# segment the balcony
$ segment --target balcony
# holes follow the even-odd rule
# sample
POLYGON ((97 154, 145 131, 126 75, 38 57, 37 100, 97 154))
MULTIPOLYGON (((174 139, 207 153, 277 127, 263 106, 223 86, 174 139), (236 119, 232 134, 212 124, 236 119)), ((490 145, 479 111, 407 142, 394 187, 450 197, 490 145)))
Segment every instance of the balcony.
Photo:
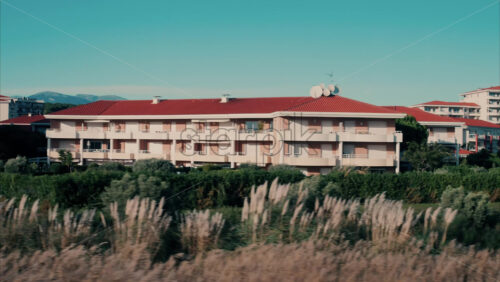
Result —
POLYGON ((446 135, 434 135, 428 137, 428 143, 432 143, 447 144, 456 144, 457 142, 456 138, 454 137, 449 137, 446 135))
POLYGON ((46 132, 46 137, 49 138, 71 139, 75 139, 79 137, 77 137, 77 132, 75 131, 70 131, 68 130, 62 131, 59 129, 47 129, 46 132))
POLYGON ((396 132, 385 134, 387 135, 381 134, 362 133, 342 132, 338 132, 339 141, 348 142, 402 142, 402 133, 398 131, 394 131, 396 132))
POLYGON ((169 133, 166 131, 157 131, 153 132, 149 131, 140 131, 142 132, 137 132, 133 134, 133 138, 135 139, 150 140, 168 140, 169 138, 169 133))
POLYGON ((106 133, 106 137, 109 139, 132 139, 132 134, 133 133, 120 130, 116 130, 112 131, 107 131, 106 133))
POLYGON ((292 156, 285 156, 284 159, 284 164, 288 165, 297 166, 319 166, 324 167, 337 166, 338 164, 338 159, 337 157, 325 158, 317 157, 319 158, 311 157, 307 155, 304 156, 300 155, 296 156, 294 155, 292 156))
POLYGON ((103 131, 92 130, 90 131, 77 131, 77 138, 84 139, 106 139, 106 133, 103 131))
MULTIPOLYGON (((69 151, 61 148, 53 148, 49 150, 47 150, 47 156, 52 159, 59 159, 59 150, 62 150, 69 151)), ((70 152, 71 154, 73 159, 78 159, 80 158, 80 154, 81 153, 72 151, 70 152)))
POLYGON ((108 156, 109 150, 105 149, 84 149, 83 151, 83 155, 82 155, 84 159, 108 159, 108 156))
POLYGON ((119 160, 128 160, 135 159, 135 155, 133 153, 129 153, 122 151, 118 149, 114 149, 109 155, 110 159, 119 160))
POLYGON ((342 166, 350 166, 373 167, 390 167, 395 166, 395 160, 392 158, 369 158, 368 155, 364 154, 343 154, 342 159, 342 166))

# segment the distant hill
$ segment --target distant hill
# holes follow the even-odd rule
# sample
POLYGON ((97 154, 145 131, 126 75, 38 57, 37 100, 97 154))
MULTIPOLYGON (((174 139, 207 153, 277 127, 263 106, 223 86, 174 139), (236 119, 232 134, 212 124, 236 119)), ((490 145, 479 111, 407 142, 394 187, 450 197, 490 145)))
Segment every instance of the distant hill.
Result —
POLYGON ((69 95, 56 92, 48 91, 44 91, 46 92, 41 92, 34 94, 28 97, 32 98, 45 101, 47 103, 58 103, 79 105, 94 102, 100 100, 127 100, 124 98, 119 96, 113 95, 103 95, 83 94, 69 95))

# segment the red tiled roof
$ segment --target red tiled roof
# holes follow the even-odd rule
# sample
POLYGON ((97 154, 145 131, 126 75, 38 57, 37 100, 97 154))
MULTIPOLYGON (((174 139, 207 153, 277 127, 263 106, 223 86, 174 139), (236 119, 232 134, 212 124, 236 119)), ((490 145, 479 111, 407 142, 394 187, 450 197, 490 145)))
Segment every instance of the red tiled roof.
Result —
POLYGON ((480 106, 474 103, 462 102, 452 102, 440 101, 434 100, 436 101, 432 101, 419 104, 417 105, 428 105, 447 106, 463 106, 474 107, 478 107, 480 106))
POLYGON ((239 98, 231 99, 226 103, 220 103, 220 99, 191 99, 163 100, 156 104, 152 104, 152 100, 138 100, 100 101, 67 109, 50 114, 53 115, 184 115, 207 114, 240 114, 271 113, 279 111, 306 111, 329 112, 350 112, 373 113, 397 113, 391 110, 339 96, 332 97, 323 97, 316 99, 309 97, 280 97, 258 98, 239 98))
POLYGON ((34 123, 49 123, 49 120, 45 119, 44 115, 37 115, 29 116, 25 115, 27 116, 22 116, 2 121, 0 121, 0 124, 5 125, 11 125, 9 124, 18 125, 30 125, 34 123))
POLYGON ((311 98, 306 102, 300 105, 295 106, 289 109, 289 111, 308 112, 348 112, 371 113, 398 113, 398 112, 382 107, 358 101, 337 95, 332 97, 323 97, 316 99, 311 98))
POLYGON ((474 151, 471 151, 463 149, 459 149, 459 155, 469 155, 475 153, 474 151))
POLYGON ((500 86, 493 86, 491 87, 485 88, 481 88, 474 90, 468 91, 463 94, 460 94, 463 96, 467 94, 467 93, 471 93, 481 91, 489 91, 487 90, 493 91, 491 90, 495 91, 500 90, 500 86))
POLYGON ((441 122, 445 123, 447 122, 456 123, 460 122, 452 118, 445 116, 441 116, 429 113, 417 108, 413 108, 402 106, 384 106, 384 108, 390 109, 401 113, 405 113, 412 116, 419 122, 441 122))
POLYGON ((6 100, 11 99, 9 96, 0 95, 0 100, 6 100))
POLYGON ((479 90, 500 90, 500 86, 493 86, 493 87, 478 89, 479 90))
POLYGON ((481 120, 472 119, 460 118, 451 118, 460 122, 464 122, 466 125, 470 126, 479 127, 498 128, 500 128, 500 125, 492 123, 487 121, 481 120))

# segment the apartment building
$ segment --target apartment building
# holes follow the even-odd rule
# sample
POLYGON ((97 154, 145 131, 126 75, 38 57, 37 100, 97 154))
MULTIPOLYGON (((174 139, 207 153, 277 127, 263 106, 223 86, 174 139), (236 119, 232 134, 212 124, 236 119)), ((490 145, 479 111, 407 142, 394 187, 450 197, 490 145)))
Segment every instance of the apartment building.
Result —
POLYGON ((411 107, 420 109, 426 112, 442 116, 454 117, 459 118, 475 119, 479 119, 480 113, 480 106, 474 103, 460 102, 431 101, 411 106, 411 107))
POLYGON ((23 98, 13 98, 6 96, 0 95, 0 121, 28 115, 43 115, 44 103, 45 102, 25 97, 23 98))
POLYGON ((455 118, 437 115, 429 113, 417 108, 398 106, 387 106, 386 108, 390 109, 413 116, 421 124, 427 127, 429 132, 428 143, 437 143, 442 145, 460 149, 459 151, 461 156, 485 149, 491 152, 495 153, 499 150, 500 142, 500 125, 481 120, 462 118, 455 118))
POLYGON ((462 97, 461 102, 474 103, 480 106, 480 112, 479 119, 482 120, 497 124, 500 124, 500 86, 479 89, 461 94, 462 97))
POLYGON ((476 152, 480 150, 485 149, 495 154, 500 148, 500 125, 485 121, 460 118, 455 118, 456 121, 463 123, 462 128, 463 133, 462 136, 462 148, 469 151, 476 152))
POLYGON ((153 158, 166 159, 178 166, 196 166, 209 163, 237 167, 247 162, 264 167, 281 164, 296 166, 307 174, 327 173, 334 167, 368 167, 381 170, 399 171, 399 150, 403 135, 395 130, 395 119, 406 116, 395 111, 335 95, 328 97, 292 97, 200 99, 120 101, 100 101, 60 111, 46 116, 51 122, 51 128, 47 131, 48 145, 48 156, 53 160, 57 160, 59 149, 71 151, 74 158, 80 162, 119 161, 129 163, 142 159, 153 158))
POLYGON ((449 145, 454 147, 463 145, 463 129, 462 131, 463 122, 457 120, 453 118, 429 113, 417 108, 401 106, 386 106, 385 108, 409 115, 414 117, 418 123, 427 127, 429 135, 428 136, 428 143, 438 143, 444 145, 449 145))

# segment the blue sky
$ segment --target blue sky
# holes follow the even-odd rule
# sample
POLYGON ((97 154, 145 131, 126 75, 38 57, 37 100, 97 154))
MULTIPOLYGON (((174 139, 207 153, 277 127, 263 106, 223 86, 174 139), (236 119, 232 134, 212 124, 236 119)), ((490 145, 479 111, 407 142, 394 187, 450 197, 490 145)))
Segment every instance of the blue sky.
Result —
POLYGON ((56 0, 0 0, 0 93, 8 95, 31 94, 38 91, 51 90, 69 93, 117 94, 131 99, 147 98, 158 95, 168 98, 196 98, 217 97, 226 91, 237 97, 274 96, 308 96, 310 86, 329 81, 328 73, 333 73, 333 80, 341 86, 344 96, 380 105, 389 104, 409 105, 433 99, 458 100, 458 94, 476 88, 500 85, 499 3, 491 0, 351 1, 163 1, 94 0, 78 1, 56 0))

